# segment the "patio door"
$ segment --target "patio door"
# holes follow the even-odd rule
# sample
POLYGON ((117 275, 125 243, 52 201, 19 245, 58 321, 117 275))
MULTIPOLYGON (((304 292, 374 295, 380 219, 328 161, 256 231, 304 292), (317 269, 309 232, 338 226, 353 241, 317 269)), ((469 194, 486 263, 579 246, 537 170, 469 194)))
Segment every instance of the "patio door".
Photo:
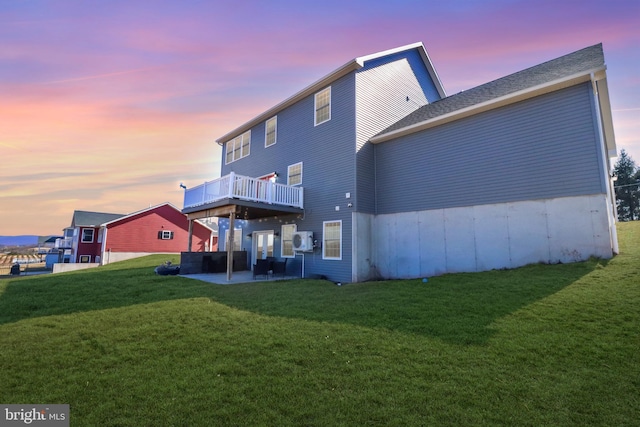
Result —
POLYGON ((255 231, 253 235, 252 265, 256 263, 256 260, 261 259, 266 259, 273 256, 274 242, 274 231, 255 231))

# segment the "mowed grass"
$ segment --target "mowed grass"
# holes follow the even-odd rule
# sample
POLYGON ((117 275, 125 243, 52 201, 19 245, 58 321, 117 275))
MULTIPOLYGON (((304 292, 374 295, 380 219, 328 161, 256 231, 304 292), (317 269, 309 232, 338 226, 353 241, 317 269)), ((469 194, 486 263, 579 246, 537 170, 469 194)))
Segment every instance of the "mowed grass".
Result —
POLYGON ((148 257, 88 271, 0 280, 0 403, 70 403, 72 424, 81 426, 352 425, 400 425, 619 426, 640 425, 640 222, 619 225, 621 254, 609 261, 598 260, 566 265, 534 265, 514 270, 448 275, 422 280, 375 282, 337 286, 328 281, 306 280, 219 286, 180 277, 157 277, 152 270, 167 257, 148 257))

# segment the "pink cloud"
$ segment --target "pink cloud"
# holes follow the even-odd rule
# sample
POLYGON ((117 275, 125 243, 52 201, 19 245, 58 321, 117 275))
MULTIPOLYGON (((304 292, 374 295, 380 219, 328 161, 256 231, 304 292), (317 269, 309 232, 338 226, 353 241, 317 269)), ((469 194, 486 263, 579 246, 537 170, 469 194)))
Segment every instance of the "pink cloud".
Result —
POLYGON ((219 170, 219 149, 215 139, 274 105, 353 58, 410 43, 423 41, 449 93, 463 90, 598 42, 604 42, 617 138, 640 160, 637 123, 638 94, 638 30, 639 2, 630 0, 604 3, 545 0, 525 1, 415 2, 330 1, 325 3, 259 2, 224 3, 216 2, 183 3, 113 2, 87 5, 75 2, 52 3, 36 0, 12 3, 0 12, 0 147, 4 148, 0 182, 18 181, 14 189, 0 188, 3 204, 10 203, 15 209, 0 211, 0 234, 52 233, 69 224, 72 209, 92 209, 127 213, 164 200, 181 205, 180 179, 192 185, 213 177, 219 170), (24 170, 37 170, 36 180, 24 180, 24 170), (50 175, 63 170, 67 175, 50 175), (38 212, 51 212, 44 218, 38 212))

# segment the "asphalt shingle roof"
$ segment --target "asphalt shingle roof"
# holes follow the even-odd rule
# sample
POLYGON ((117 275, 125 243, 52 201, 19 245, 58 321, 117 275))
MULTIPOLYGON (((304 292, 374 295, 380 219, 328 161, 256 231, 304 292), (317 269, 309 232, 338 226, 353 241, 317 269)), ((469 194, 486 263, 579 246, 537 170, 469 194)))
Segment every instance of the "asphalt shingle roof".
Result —
POLYGON ((524 90, 599 68, 604 67, 604 57, 602 44, 597 44, 501 78, 465 91, 458 93, 422 107, 392 125, 377 135, 381 135, 426 121, 446 114, 524 90))
POLYGON ((97 227, 102 224, 125 216, 121 214, 103 213, 98 212, 82 211, 76 210, 74 212, 71 226, 75 227, 79 226, 92 227, 90 226, 97 227))

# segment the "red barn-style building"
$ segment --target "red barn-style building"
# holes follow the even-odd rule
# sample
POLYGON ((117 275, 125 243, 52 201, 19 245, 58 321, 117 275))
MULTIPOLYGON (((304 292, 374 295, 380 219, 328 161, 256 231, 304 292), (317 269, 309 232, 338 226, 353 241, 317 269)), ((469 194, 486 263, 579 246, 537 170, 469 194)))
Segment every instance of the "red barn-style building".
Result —
MULTIPOLYGON (((189 221, 182 212, 168 202, 126 215, 81 211, 75 211, 71 226, 65 230, 65 239, 61 239, 57 246, 61 249, 66 249, 64 262, 105 264, 152 254, 167 253, 179 253, 188 249, 189 221)), ((194 220, 192 235, 192 251, 200 252, 217 250, 217 235, 216 231, 194 220)))

